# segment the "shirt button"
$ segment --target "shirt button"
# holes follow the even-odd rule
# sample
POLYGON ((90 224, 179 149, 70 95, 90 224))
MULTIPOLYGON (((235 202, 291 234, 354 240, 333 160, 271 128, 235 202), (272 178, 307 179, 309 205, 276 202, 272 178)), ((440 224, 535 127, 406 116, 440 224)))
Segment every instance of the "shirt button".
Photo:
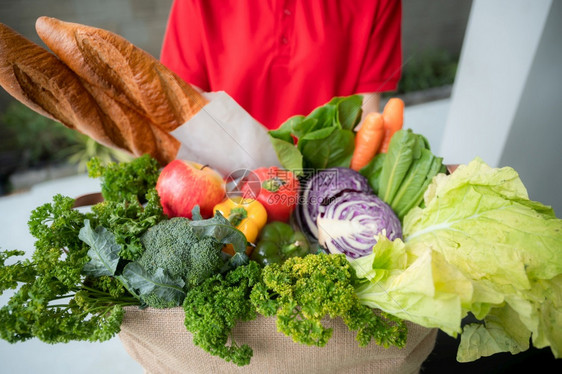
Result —
POLYGON ((288 38, 285 36, 284 35, 281 39, 282 44, 288 44, 288 38))
POLYGON ((284 13, 286 16, 290 16, 291 15, 291 11, 288 9, 284 9, 284 13))

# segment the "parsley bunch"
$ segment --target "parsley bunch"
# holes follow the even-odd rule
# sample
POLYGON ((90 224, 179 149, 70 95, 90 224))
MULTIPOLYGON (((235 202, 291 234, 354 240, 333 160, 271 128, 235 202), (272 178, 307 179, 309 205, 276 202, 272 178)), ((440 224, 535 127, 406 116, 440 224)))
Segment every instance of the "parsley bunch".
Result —
POLYGON ((340 317, 351 331, 357 331, 356 338, 360 346, 366 346, 371 340, 386 347, 392 345, 404 347, 408 330, 403 320, 384 313, 378 314, 370 308, 360 303, 355 291, 357 279, 355 272, 344 255, 328 254, 312 254, 305 257, 293 257, 281 264, 271 264, 263 268, 262 281, 253 288, 251 298, 258 312, 266 316, 277 316, 277 326, 278 330, 291 337, 294 341, 308 345, 324 346, 332 336, 332 329, 324 327, 321 321, 326 317, 333 318, 340 317))
POLYGON ((261 269, 256 262, 251 261, 248 265, 240 266, 225 274, 218 274, 205 280, 202 284, 191 289, 187 294, 183 304, 185 315, 185 326, 193 335, 193 342, 209 353, 241 366, 249 364, 254 351, 247 344, 239 345, 232 339, 230 345, 227 344, 233 328, 239 320, 245 321, 254 320, 257 316, 256 311, 250 299, 250 294, 254 286, 260 282, 261 269))
POLYGON ((137 296, 128 292, 122 282, 113 277, 104 276, 94 277, 84 271, 85 265, 92 261, 89 255, 90 246, 79 237, 80 230, 89 222, 109 228, 122 248, 120 255, 125 259, 134 259, 142 254, 142 247, 138 238, 147 229, 164 218, 155 187, 158 170, 157 164, 146 155, 129 163, 113 164, 104 167, 96 160, 92 160, 90 176, 101 177, 105 201, 93 207, 91 212, 84 213, 74 208, 75 199, 57 194, 51 203, 44 204, 33 211, 28 222, 30 232, 35 239, 35 250, 29 259, 17 259, 26 252, 16 250, 0 251, 0 295, 7 290, 14 290, 9 302, 0 309, 0 338, 13 343, 36 337, 47 343, 67 342, 72 340, 103 341, 111 338, 119 331, 124 312, 123 307, 141 304, 137 296), (124 185, 128 186, 123 193, 117 193, 124 185))

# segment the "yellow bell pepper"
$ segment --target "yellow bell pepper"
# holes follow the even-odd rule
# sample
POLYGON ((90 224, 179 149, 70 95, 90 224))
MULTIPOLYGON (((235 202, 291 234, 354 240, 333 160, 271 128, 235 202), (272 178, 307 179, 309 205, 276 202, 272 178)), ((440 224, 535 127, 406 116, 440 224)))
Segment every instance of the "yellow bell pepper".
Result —
MULTIPOLYGON (((228 198, 216 205, 213 210, 214 212, 219 211, 225 217, 239 230, 244 234, 249 243, 255 243, 260 231, 265 225, 267 221, 267 213, 265 208, 259 201, 252 199, 245 199, 238 197, 236 198, 228 198)), ((231 245, 226 245, 225 252, 233 255, 234 251, 231 245)), ((249 256, 253 247, 249 246, 246 252, 249 256)))

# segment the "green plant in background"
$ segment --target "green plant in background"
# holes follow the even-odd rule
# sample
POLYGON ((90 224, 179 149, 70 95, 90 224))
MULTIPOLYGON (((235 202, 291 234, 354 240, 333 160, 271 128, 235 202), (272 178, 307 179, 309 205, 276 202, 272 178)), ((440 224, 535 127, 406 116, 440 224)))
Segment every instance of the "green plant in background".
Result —
POLYGON ((412 92, 425 90, 431 88, 453 84, 455 77, 458 64, 458 57, 444 50, 432 50, 418 53, 411 57, 405 60, 401 79, 399 83, 398 90, 389 94, 391 96, 412 92))
POLYGON ((37 166, 45 163, 48 161, 58 161, 61 159, 60 150, 72 144, 73 138, 73 131, 56 122, 41 115, 31 110, 24 105, 18 102, 13 102, 7 106, 6 110, 0 119, 9 134, 14 144, 10 144, 9 147, 20 155, 18 162, 18 168, 27 168, 37 166))
MULTIPOLYGON (((85 172, 87 162, 94 157, 98 157, 103 164, 112 161, 128 161, 132 158, 124 152, 106 147, 98 143, 89 137, 78 132, 70 129, 57 122, 38 114, 19 102, 12 102, 1 116, 0 120, 16 144, 9 145, 11 150, 20 154, 18 169, 23 169, 47 164, 64 163, 76 165, 78 172, 85 172)), ((8 145, 0 144, 3 148, 8 145)))
POLYGON ((71 145, 61 152, 65 156, 68 163, 77 165, 78 171, 81 172, 86 172, 88 163, 92 158, 97 157, 103 165, 109 164, 111 162, 128 162, 132 160, 132 156, 124 152, 104 146, 100 144, 88 136, 75 132, 76 139, 76 144, 71 145))

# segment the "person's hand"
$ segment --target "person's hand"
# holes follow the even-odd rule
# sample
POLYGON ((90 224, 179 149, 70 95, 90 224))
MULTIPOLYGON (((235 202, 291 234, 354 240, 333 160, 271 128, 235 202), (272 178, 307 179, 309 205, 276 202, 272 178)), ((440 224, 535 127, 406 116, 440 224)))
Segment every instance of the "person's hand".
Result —
POLYGON ((362 93, 363 98, 362 111, 362 116, 358 126, 357 126, 355 130, 359 129, 366 115, 372 112, 380 112, 380 108, 381 94, 379 93, 362 93))

